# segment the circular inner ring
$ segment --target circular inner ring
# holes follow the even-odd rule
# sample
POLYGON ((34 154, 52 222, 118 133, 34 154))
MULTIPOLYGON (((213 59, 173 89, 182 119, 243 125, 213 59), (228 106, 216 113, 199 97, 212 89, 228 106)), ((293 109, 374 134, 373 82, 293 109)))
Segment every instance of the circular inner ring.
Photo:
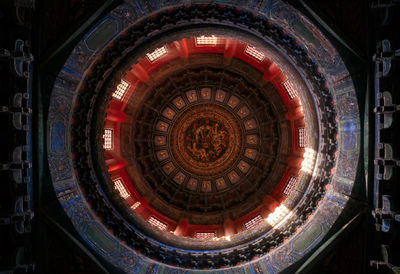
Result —
POLYGON ((192 106, 181 115, 172 129, 170 137, 170 144, 172 155, 179 165, 187 172, 193 175, 201 177, 217 176, 223 173, 228 169, 231 168, 237 159, 242 148, 242 132, 232 113, 223 107, 215 103, 210 103, 192 106))

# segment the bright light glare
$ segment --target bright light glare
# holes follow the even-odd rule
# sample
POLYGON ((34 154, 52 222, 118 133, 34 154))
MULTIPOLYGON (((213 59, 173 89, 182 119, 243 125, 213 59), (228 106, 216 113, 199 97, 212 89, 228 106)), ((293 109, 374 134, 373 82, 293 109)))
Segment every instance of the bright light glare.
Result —
POLYGON ((315 159, 316 157, 316 153, 313 149, 307 148, 305 150, 304 159, 302 163, 302 166, 301 171, 306 172, 304 173, 312 174, 314 166, 315 159))
POLYGON ((222 238, 225 240, 230 241, 231 241, 231 236, 223 236, 222 238))
POLYGON ((224 236, 220 237, 216 237, 212 238, 213 241, 217 241, 224 240, 231 241, 231 236, 224 236))
POLYGON ((284 217, 290 214, 292 212, 283 205, 281 205, 275 209, 274 212, 270 213, 267 218, 266 221, 272 226, 276 226, 280 221, 284 219, 284 217))

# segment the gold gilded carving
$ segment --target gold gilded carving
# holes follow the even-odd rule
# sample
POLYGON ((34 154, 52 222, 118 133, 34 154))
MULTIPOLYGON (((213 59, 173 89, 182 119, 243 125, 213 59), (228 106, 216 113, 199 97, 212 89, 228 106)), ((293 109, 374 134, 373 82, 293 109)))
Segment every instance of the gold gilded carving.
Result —
POLYGON ((219 176, 231 168, 238 158, 242 148, 242 132, 236 119, 226 108, 213 104, 200 104, 192 107, 180 115, 178 121, 171 129, 169 144, 173 158, 184 171, 195 176, 205 177, 210 178, 215 176, 219 176))
POLYGON ((191 152, 192 156, 198 160, 206 162, 212 161, 220 157, 225 150, 228 144, 228 133, 224 127, 217 122, 206 120, 205 121, 199 120, 194 123, 189 129, 188 135, 186 137, 187 141, 186 148, 191 152))

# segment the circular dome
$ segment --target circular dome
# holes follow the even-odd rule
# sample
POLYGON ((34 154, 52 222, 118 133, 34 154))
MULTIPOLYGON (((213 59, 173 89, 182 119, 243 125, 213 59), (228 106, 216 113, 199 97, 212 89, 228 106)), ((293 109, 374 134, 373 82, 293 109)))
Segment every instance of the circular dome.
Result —
POLYGON ((131 258, 114 264, 128 272, 140 262, 146 269, 157 264, 160 271, 179 268, 253 268, 282 270, 303 256, 319 243, 344 208, 355 174, 354 170, 347 168, 358 154, 358 105, 345 103, 355 97, 351 81, 337 82, 335 77, 348 73, 336 51, 316 28, 295 10, 278 1, 273 12, 282 16, 275 17, 226 5, 207 5, 173 6, 137 20, 134 6, 126 1, 101 22, 78 44, 70 58, 82 65, 82 74, 70 74, 66 68, 61 73, 53 91, 49 113, 49 161, 56 192, 78 232, 99 254, 113 261, 119 258, 131 258), (300 25, 312 28, 311 36, 323 46, 315 46, 292 31, 294 16, 300 25), (61 130, 71 133, 71 139, 65 137, 65 146, 57 147, 53 135, 61 130), (95 35, 115 26, 116 30, 111 38, 104 40, 95 35), (339 120, 355 125, 344 137, 339 120), (332 59, 321 58, 320 50, 331 53, 332 59), (96 41, 103 46, 93 52, 96 41))
POLYGON ((286 118, 284 112, 280 113, 276 110, 285 108, 275 88, 266 82, 254 82, 241 76, 238 67, 249 70, 255 75, 261 73, 244 62, 237 60, 234 66, 220 64, 221 55, 207 53, 197 54, 186 59, 186 65, 182 67, 181 60, 170 61, 171 67, 168 74, 160 67, 149 75, 160 85, 149 87, 138 87, 127 102, 126 115, 130 123, 121 125, 121 130, 128 133, 121 140, 130 140, 133 135, 133 142, 121 142, 121 151, 125 151, 123 156, 130 167, 127 171, 133 186, 144 197, 151 196, 151 206, 170 219, 186 218, 191 224, 216 225, 225 222, 220 214, 230 215, 230 219, 239 219, 260 205, 265 195, 270 194, 279 183, 285 171, 285 165, 279 166, 274 159, 278 158, 284 161, 290 153, 290 123, 286 118), (233 91, 230 83, 236 83, 237 87, 233 91), (275 166, 275 173, 270 172, 275 166))

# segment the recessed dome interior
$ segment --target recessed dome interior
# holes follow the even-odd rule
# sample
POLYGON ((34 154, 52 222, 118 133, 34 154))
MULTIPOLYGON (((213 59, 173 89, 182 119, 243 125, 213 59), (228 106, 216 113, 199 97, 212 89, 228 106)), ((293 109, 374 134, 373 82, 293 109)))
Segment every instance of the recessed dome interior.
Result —
MULTIPOLYGON (((49 161, 54 183, 73 186, 74 190, 65 195, 60 189, 59 199, 79 232, 88 243, 108 258, 124 254, 133 261, 141 260, 146 266, 158 265, 163 269, 213 269, 226 267, 234 271, 257 265, 267 267, 272 259, 281 271, 303 257, 320 242, 343 210, 354 182, 355 170, 348 167, 358 155, 358 109, 353 85, 350 79, 340 83, 334 79, 348 72, 336 50, 312 24, 292 7, 279 1, 276 8, 283 17, 272 17, 260 11, 254 12, 229 5, 205 4, 179 5, 160 10, 139 20, 133 14, 131 3, 127 1, 115 10, 78 44, 71 56, 81 62, 84 69, 78 80, 63 69, 53 91, 48 124, 51 133, 57 123, 66 123, 71 134, 66 141, 70 150, 49 151, 49 161), (292 30, 288 16, 296 17, 301 24, 312 29, 313 43, 292 30), (104 41, 97 36, 103 27, 110 32, 116 21, 119 31, 104 41), (97 41, 105 42, 91 55, 83 55, 97 41), (65 170, 60 161, 72 162, 73 170, 65 170), (354 125, 350 131, 343 132, 343 123, 354 125), (320 52, 331 53, 331 58, 326 58, 320 52), (75 205, 82 211, 75 216, 75 205), (290 260, 278 255, 286 253, 290 260)), ((129 272, 129 263, 114 263, 129 272)))
MULTIPOLYGON (((157 220, 161 227, 179 236, 196 238, 207 233, 213 241, 223 239, 256 226, 263 218, 267 219, 286 198, 297 181, 303 179, 303 188, 309 182, 300 171, 305 150, 306 136, 306 126, 300 100, 290 81, 272 61, 252 46, 229 37, 200 35, 196 37, 187 37, 187 33, 183 32, 184 39, 167 44, 153 51, 164 52, 155 60, 148 57, 132 58, 137 63, 124 65, 120 70, 127 70, 122 78, 114 81, 126 86, 125 94, 115 98, 115 86, 110 87, 112 97, 105 120, 105 130, 120 131, 113 139, 114 148, 106 149, 104 158, 109 167, 112 187, 117 179, 134 194, 126 200, 133 211, 145 220, 157 220), (235 48, 230 62, 224 61, 231 48, 235 48), (186 59, 180 58, 180 51, 185 46, 186 59), (298 143, 300 130, 302 135, 302 143, 298 143), (120 113, 120 119, 115 119, 116 113, 120 113)), ((311 158, 309 169, 314 165, 311 158)))

